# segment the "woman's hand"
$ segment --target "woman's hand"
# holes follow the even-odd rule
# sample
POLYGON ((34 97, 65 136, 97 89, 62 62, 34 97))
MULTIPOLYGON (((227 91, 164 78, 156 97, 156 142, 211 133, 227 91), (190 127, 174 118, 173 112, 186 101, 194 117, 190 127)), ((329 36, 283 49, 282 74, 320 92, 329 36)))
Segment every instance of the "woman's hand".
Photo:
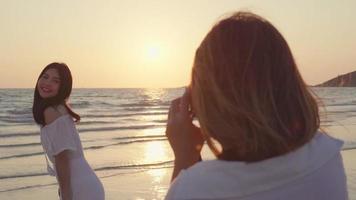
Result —
POLYGON ((166 135, 171 146, 173 150, 175 158, 175 163, 174 171, 172 176, 172 180, 177 176, 182 169, 185 169, 193 165, 201 159, 200 154, 204 141, 203 137, 201 133, 200 128, 196 127, 192 122, 193 119, 191 111, 189 110, 190 100, 190 93, 188 89, 187 89, 182 97, 176 99, 172 101, 169 111, 166 131, 166 135))

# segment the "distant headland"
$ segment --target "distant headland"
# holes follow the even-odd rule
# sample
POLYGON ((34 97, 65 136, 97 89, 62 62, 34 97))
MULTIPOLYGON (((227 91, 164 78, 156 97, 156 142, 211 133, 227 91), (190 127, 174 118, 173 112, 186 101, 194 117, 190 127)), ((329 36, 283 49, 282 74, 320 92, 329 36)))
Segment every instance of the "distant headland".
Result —
POLYGON ((338 76, 320 84, 314 86, 317 87, 356 87, 356 71, 352 71, 354 72, 346 73, 348 74, 338 75, 338 76))

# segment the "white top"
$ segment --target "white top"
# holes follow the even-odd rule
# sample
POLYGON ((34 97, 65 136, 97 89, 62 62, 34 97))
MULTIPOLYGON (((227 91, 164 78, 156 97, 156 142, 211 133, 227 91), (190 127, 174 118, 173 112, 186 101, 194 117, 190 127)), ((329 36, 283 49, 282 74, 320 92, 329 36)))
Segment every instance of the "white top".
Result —
MULTIPOLYGON (((70 114, 66 114, 59 117, 55 120, 49 124, 41 128, 41 141, 43 148, 45 152, 52 164, 56 163, 55 162, 54 156, 65 150, 70 150, 69 157, 70 160, 77 158, 83 158, 84 156, 82 147, 79 136, 76 129, 74 122, 70 114)), ((54 176, 56 175, 55 171, 54 166, 52 167, 48 165, 48 170, 49 174, 54 176)))
POLYGON ((249 200, 274 200, 278 199, 299 200, 322 200, 326 199, 331 200, 343 200, 348 199, 347 194, 346 178, 340 153, 343 142, 322 133, 317 133, 315 137, 308 143, 296 150, 285 155, 250 164, 243 162, 214 160, 199 162, 186 170, 182 170, 178 176, 171 185, 166 198, 168 200, 181 199, 179 200, 196 199, 221 199, 228 200, 232 199, 249 200))
POLYGON ((64 114, 49 124, 41 128, 41 141, 43 148, 53 167, 52 168, 47 160, 47 169, 50 175, 56 176, 58 181, 55 166, 55 160, 54 156, 65 150, 69 150, 68 152, 71 187, 74 200, 105 200, 105 192, 102 184, 90 166, 85 159, 79 135, 76 129, 72 116, 68 114, 64 114))

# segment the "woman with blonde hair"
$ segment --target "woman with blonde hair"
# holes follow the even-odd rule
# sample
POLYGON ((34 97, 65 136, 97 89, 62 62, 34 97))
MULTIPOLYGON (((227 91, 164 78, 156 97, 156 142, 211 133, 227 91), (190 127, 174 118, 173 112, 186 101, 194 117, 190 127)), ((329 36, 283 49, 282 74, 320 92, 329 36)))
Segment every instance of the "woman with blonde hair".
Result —
POLYGON ((254 14, 246 12, 239 12, 218 22, 207 35, 197 50, 192 71, 192 77, 190 86, 182 97, 172 101, 169 113, 166 134, 175 155, 174 169, 171 184, 166 199, 223 199, 266 200, 283 199, 296 200, 347 199, 346 179, 340 151, 343 143, 318 130, 320 123, 317 102, 300 75, 288 44, 275 27, 266 20, 254 14), (205 141, 218 159, 200 162, 200 151, 205 141), (194 115, 198 119, 200 127, 195 126, 192 122, 194 115))

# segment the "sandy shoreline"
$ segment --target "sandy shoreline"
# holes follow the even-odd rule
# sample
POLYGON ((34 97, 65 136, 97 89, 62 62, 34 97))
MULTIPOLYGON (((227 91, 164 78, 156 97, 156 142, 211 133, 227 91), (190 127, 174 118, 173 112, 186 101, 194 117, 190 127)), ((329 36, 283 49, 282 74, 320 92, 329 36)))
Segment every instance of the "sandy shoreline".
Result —
MULTIPOLYGON (((169 168, 145 170, 127 173, 123 171, 112 172, 112 173, 106 176, 100 176, 104 186, 107 200, 116 200, 121 199, 126 200, 137 199, 163 199, 169 186, 172 169, 170 166, 169 168)), ((26 199, 30 200, 45 199, 58 199, 57 194, 57 185, 51 185, 38 188, 31 188, 18 191, 13 191, 0 193, 0 199, 13 200, 21 200, 26 199)), ((346 150, 342 152, 343 158, 348 180, 348 184, 349 200, 356 200, 356 160, 354 159, 356 156, 356 150, 346 150)))
POLYGON ((352 150, 346 150, 342 152, 343 159, 344 163, 345 170, 346 170, 348 190, 349 196, 349 200, 356 200, 356 159, 356 150, 354 149, 352 150))

